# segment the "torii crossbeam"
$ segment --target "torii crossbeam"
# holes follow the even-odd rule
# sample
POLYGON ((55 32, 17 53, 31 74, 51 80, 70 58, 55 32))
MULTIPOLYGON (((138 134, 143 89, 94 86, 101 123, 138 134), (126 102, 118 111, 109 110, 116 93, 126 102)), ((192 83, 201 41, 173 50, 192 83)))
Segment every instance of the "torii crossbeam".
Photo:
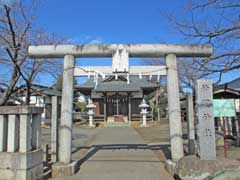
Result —
POLYGON ((67 54, 72 55, 76 58, 83 57, 112 57, 115 52, 119 49, 126 49, 130 57, 153 57, 151 58, 158 57, 164 57, 169 54, 174 54, 178 57, 207 57, 211 55, 213 51, 211 46, 207 45, 194 45, 172 44, 88 44, 86 45, 51 45, 33 46, 29 46, 28 53, 30 57, 41 58, 62 58, 67 54))

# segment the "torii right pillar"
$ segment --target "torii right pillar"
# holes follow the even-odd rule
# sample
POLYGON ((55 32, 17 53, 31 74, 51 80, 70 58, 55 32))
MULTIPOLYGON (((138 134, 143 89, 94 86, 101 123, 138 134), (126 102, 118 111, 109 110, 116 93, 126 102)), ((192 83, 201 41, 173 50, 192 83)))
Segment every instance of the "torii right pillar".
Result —
POLYGON ((177 161, 184 156, 183 149, 182 128, 181 116, 180 107, 179 88, 178 75, 177 68, 176 55, 172 54, 170 54, 166 56, 167 76, 167 83, 168 103, 169 124, 170 128, 170 135, 171 153, 172 159, 175 163, 177 161))

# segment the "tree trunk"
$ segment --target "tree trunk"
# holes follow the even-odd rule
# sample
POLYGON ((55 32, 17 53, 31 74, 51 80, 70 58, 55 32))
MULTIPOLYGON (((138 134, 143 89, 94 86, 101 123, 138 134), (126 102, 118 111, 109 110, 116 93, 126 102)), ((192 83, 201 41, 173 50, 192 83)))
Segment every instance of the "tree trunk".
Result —
POLYGON ((30 103, 31 91, 31 82, 26 82, 26 89, 27 87, 26 92, 26 99, 24 104, 27 105, 31 104, 30 103))
POLYGON ((16 68, 15 68, 12 74, 12 77, 8 87, 4 92, 2 96, 0 98, 0 106, 6 105, 8 100, 9 100, 9 99, 16 84, 19 78, 20 77, 18 72, 16 68))

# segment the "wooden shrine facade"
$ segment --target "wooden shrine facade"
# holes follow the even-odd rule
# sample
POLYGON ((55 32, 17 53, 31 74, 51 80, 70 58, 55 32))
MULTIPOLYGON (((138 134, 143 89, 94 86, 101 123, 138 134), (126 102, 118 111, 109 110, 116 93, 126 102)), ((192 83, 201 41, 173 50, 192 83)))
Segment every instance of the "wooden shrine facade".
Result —
POLYGON ((76 87, 77 91, 82 93, 92 99, 94 104, 96 105, 95 114, 96 119, 99 120, 110 121, 114 119, 118 121, 122 121, 140 120, 140 110, 139 106, 143 98, 150 93, 156 90, 160 85, 151 81, 145 77, 134 76, 130 76, 128 81, 127 77, 121 76, 117 77, 113 76, 110 76, 105 78, 100 78, 98 83, 94 82, 94 78, 90 78, 83 84, 76 87))

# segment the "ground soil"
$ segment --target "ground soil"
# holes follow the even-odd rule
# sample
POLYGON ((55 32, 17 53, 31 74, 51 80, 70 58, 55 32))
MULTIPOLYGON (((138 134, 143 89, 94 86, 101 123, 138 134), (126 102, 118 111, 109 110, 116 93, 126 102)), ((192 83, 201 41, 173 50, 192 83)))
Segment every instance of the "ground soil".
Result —
MULTIPOLYGON (((169 133, 169 126, 167 121, 163 121, 165 122, 149 122, 149 127, 145 128, 140 127, 139 123, 137 123, 137 122, 133 125, 135 129, 148 144, 169 144, 170 140, 169 133)), ((237 147, 229 144, 227 148, 227 158, 240 161, 240 147, 237 147)), ((217 158, 223 158, 224 156, 224 150, 223 146, 219 146, 218 148, 217 146, 217 158)), ((183 133, 185 146, 187 146, 187 128, 186 124, 183 124, 183 133)), ((234 142, 230 143, 233 144, 234 144, 234 142)))

